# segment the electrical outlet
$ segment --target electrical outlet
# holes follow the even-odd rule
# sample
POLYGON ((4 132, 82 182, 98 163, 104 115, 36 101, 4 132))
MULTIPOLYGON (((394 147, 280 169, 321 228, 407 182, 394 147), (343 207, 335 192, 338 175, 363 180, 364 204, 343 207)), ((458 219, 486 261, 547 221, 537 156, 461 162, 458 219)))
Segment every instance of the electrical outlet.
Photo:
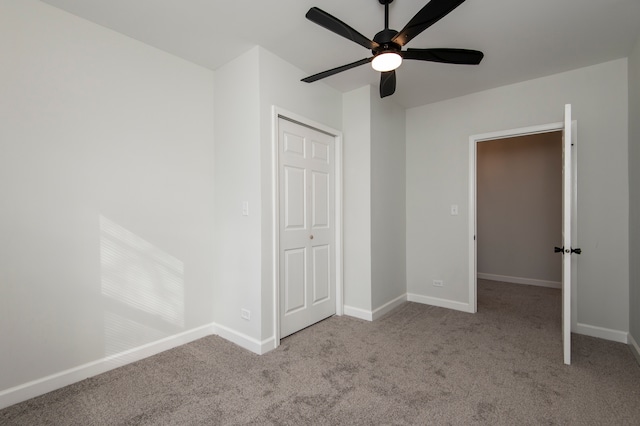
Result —
POLYGON ((433 280, 433 286, 439 287, 443 287, 444 284, 442 280, 433 280))
POLYGON ((251 316, 251 312, 249 310, 245 309, 241 309, 241 317, 246 320, 250 320, 251 316))

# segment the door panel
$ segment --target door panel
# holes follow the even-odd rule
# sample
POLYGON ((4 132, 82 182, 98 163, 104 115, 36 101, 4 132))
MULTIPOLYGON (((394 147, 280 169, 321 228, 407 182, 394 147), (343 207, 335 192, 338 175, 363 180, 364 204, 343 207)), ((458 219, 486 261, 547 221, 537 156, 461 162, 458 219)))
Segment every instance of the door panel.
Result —
POLYGON ((280 336, 284 337, 334 314, 336 310, 335 289, 334 239, 335 201, 334 138, 319 131, 282 119, 278 119, 279 133, 278 141, 280 224, 279 234, 280 260, 280 336))
POLYGON ((284 205, 285 227, 287 230, 302 229, 306 229, 306 192, 305 171, 303 168, 291 167, 284 167, 284 205))
POLYGON ((326 143, 318 141, 313 141, 312 139, 311 143, 312 149, 312 157, 314 160, 323 162, 326 164, 330 164, 329 153, 329 145, 326 143))
POLYGON ((296 156, 300 158, 304 158, 304 152, 305 146, 304 141, 304 137, 297 135, 289 133, 283 133, 284 142, 283 151, 287 154, 292 156, 296 156))
POLYGON ((329 228, 330 204, 329 196, 330 194, 329 188, 330 182, 330 178, 328 173, 314 171, 312 175, 312 191, 313 195, 312 214, 312 228, 315 230, 321 228, 329 228))
POLYGON ((313 303, 316 304, 324 301, 328 299, 330 295, 330 252, 328 244, 327 246, 317 246, 313 248, 313 303))
POLYGON ((284 288, 285 312, 290 313, 305 307, 306 259, 305 248, 300 249, 286 250, 284 254, 285 271, 284 278, 284 288))

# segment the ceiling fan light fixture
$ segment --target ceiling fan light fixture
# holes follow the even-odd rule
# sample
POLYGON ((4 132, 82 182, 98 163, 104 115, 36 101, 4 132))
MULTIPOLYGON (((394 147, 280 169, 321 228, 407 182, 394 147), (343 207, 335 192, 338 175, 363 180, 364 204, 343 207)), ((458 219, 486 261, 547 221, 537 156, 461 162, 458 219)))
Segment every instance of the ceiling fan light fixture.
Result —
POLYGON ((397 69, 401 65, 402 61, 402 56, 395 52, 384 52, 375 56, 372 62, 372 68, 377 71, 382 72, 386 72, 391 71, 397 69))

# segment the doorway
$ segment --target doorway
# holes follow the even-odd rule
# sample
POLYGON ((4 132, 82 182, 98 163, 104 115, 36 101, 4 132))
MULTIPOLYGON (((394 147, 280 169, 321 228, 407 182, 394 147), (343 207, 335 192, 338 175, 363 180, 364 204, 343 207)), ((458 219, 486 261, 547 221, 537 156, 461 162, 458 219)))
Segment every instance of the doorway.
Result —
POLYGON ((477 267, 478 263, 477 250, 477 151, 479 143, 490 140, 560 131, 562 135, 562 237, 563 247, 554 247, 555 251, 562 253, 562 335, 564 364, 570 364, 571 354, 571 331, 576 329, 577 323, 577 263, 572 260, 574 254, 581 254, 577 244, 577 122, 572 119, 572 109, 570 104, 566 104, 564 110, 564 122, 469 136, 469 145, 469 241, 469 304, 472 312, 477 312, 477 267))
POLYGON ((277 345, 281 338, 285 337, 335 314, 342 314, 342 282, 341 179, 341 136, 338 132, 290 113, 284 113, 274 108, 274 264, 275 334, 277 345))
POLYGON ((542 133, 482 141, 477 147, 477 201, 477 278, 481 279, 562 289, 562 258, 552 250, 554 246, 562 246, 562 131, 542 133))

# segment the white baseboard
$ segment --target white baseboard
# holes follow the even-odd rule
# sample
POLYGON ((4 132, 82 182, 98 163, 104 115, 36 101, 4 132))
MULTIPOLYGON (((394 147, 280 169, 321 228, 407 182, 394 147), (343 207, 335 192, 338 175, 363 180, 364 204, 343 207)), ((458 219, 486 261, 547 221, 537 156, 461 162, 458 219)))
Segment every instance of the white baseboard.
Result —
POLYGON ((39 379, 1 391, 0 392, 0 409, 16 404, 88 378, 174 348, 210 335, 217 335, 259 355, 275 349, 276 343, 274 336, 261 342, 227 327, 212 323, 144 345, 88 363, 39 379))
POLYGON ((260 355, 264 354, 271 351, 275 349, 279 346, 279 342, 277 342, 275 336, 273 336, 270 338, 262 341, 261 344, 261 350, 260 355))
POLYGON ((411 302, 415 302, 429 305, 434 306, 446 308, 469 313, 473 313, 473 310, 469 303, 463 303, 446 299, 438 298, 408 293, 407 296, 407 300, 411 302))
POLYGON ((344 315, 349 316, 368 321, 373 321, 373 312, 371 311, 358 308, 345 305, 343 312, 344 315))
POLYGON ((586 324, 578 323, 576 329, 576 333, 612 341, 627 344, 629 335, 627 332, 599 327, 586 324))
POLYGON ((400 296, 375 309, 372 313, 372 320, 376 320, 380 318, 384 315, 391 311, 402 304, 407 301, 407 296, 408 295, 404 294, 400 296))
POLYGON ((638 363, 640 364, 640 347, 636 341, 631 334, 630 332, 628 336, 628 341, 631 348, 631 350, 635 357, 638 363))
POLYGON ((560 282, 540 280, 527 278, 515 277, 492 274, 483 273, 477 272, 477 279, 482 279, 494 281, 498 281, 511 283, 529 285, 560 289, 562 288, 562 283, 560 282))
POLYGON ((200 327, 116 354, 51 375, 4 390, 0 392, 0 409, 5 408, 12 405, 44 394, 85 379, 151 356, 196 340, 215 333, 213 324, 208 324, 200 327))
POLYGON ((255 353, 261 355, 271 350, 275 349, 276 346, 274 337, 261 341, 227 327, 218 324, 214 324, 214 333, 227 340, 245 349, 255 353))

